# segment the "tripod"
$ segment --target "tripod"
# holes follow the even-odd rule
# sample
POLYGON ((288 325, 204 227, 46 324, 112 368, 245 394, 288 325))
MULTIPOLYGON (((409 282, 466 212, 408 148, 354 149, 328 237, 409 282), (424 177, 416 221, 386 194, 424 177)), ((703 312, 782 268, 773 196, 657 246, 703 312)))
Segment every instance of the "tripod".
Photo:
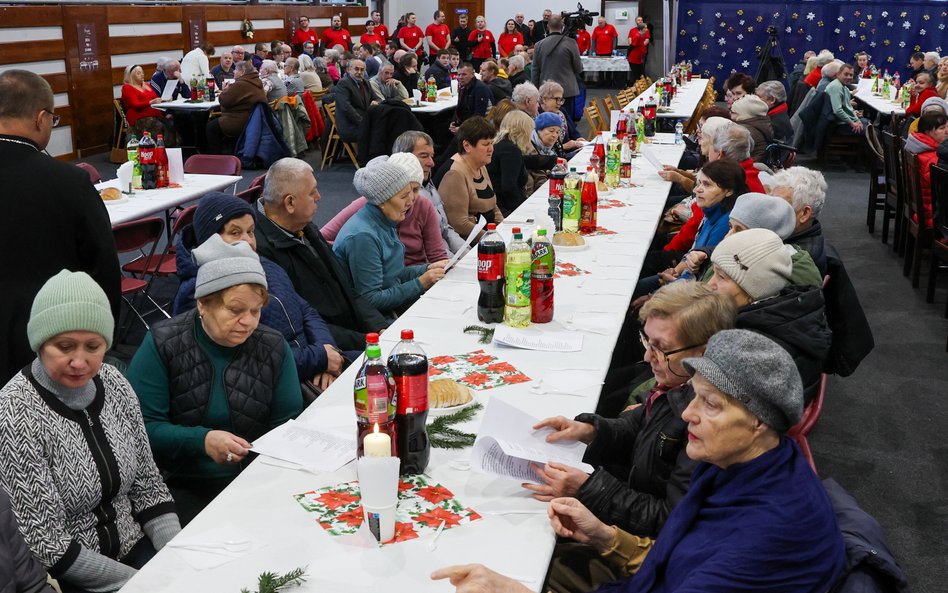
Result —
POLYGON ((782 80, 785 76, 786 70, 782 55, 779 49, 779 42, 775 27, 768 28, 769 37, 767 42, 758 55, 759 63, 758 69, 755 78, 755 84, 759 85, 763 82, 770 80, 782 80))

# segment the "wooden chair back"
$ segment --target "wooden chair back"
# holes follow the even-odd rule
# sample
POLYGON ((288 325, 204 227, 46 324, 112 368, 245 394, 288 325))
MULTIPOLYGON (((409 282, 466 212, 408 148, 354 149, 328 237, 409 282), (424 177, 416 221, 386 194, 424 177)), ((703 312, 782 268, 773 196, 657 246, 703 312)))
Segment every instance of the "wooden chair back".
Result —
POLYGON ((608 129, 604 124, 600 109, 597 103, 593 100, 591 100, 588 106, 584 108, 584 113, 590 128, 590 136, 601 131, 604 131, 608 129))
POLYGON ((884 153, 885 175, 885 186, 887 197, 890 197, 898 206, 896 216, 900 216, 901 205, 905 194, 903 187, 903 170, 901 158, 901 152, 898 144, 899 140, 892 132, 885 130, 882 135, 884 153))
POLYGON ((903 187, 905 191, 904 204, 906 211, 906 216, 910 218, 915 218, 918 222, 919 229, 926 228, 923 212, 924 208, 920 182, 919 168, 917 155, 902 147, 903 187))

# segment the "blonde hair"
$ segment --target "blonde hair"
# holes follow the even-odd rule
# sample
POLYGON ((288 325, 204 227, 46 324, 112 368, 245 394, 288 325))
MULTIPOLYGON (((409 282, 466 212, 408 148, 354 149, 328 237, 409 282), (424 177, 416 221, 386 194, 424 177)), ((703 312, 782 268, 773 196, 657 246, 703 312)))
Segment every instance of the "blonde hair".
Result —
POLYGON ((736 315, 736 307, 731 298, 714 292, 704 284, 689 280, 682 280, 662 286, 640 309, 639 318, 643 324, 650 318, 668 319, 675 322, 680 340, 685 344, 705 344, 715 333, 733 327, 736 315))
POLYGON ((498 132, 494 140, 494 145, 506 138, 512 142, 520 149, 522 153, 527 154, 532 146, 532 134, 534 127, 534 121, 529 115, 519 110, 513 110, 505 116, 500 124, 498 132))
POLYGON ((948 75, 944 76, 941 75, 940 68, 943 64, 948 63, 948 57, 943 57, 939 62, 939 69, 936 74, 938 83, 936 89, 937 94, 943 99, 948 99, 948 75))
POLYGON ((141 66, 137 64, 131 64, 125 67, 123 82, 126 83, 130 83, 130 78, 131 74, 135 68, 141 68, 141 66))

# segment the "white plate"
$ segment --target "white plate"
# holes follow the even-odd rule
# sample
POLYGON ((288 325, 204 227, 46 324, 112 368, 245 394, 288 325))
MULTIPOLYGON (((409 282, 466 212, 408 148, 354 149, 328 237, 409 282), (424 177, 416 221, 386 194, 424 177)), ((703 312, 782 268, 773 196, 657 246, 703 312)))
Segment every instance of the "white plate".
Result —
POLYGON ((430 407, 428 417, 429 419, 441 416, 449 415, 462 409, 467 408, 475 404, 477 400, 476 401, 475 393, 468 387, 469 391, 471 392, 472 398, 471 400, 464 404, 442 408, 438 408, 430 407))
POLYGON ((125 203, 130 200, 126 195, 120 198, 115 200, 102 200, 106 206, 111 206, 125 203))
POLYGON ((554 252, 575 252, 582 251, 589 248, 589 243, 587 242, 582 245, 572 246, 566 246, 554 245, 554 252))

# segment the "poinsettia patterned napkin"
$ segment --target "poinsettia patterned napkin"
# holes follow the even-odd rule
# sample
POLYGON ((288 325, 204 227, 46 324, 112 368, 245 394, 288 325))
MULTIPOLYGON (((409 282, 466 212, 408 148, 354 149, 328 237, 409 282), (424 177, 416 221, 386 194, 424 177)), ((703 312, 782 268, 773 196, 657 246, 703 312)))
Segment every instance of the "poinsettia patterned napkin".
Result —
POLYGON ((495 357, 480 350, 465 354, 436 356, 429 359, 429 377, 452 379, 475 390, 484 390, 500 386, 532 381, 531 379, 519 371, 509 363, 501 361, 495 357))

